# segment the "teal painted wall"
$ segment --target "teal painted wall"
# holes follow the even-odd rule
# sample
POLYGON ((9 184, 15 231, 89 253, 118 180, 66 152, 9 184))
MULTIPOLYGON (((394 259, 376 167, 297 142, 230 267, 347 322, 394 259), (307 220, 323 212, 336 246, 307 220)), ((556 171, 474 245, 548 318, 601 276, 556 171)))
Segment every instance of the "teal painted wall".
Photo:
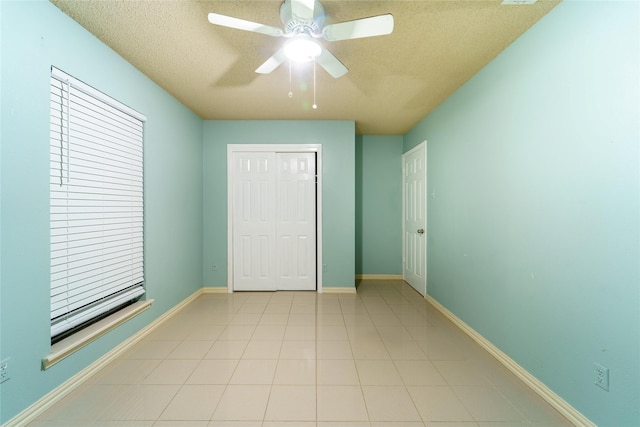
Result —
POLYGON ((405 151, 428 139, 428 192, 435 191, 435 198, 428 201, 428 292, 599 426, 640 426, 640 181, 639 170, 640 117, 639 96, 640 57, 639 2, 563 2, 554 9, 405 136, 405 151), (604 391, 594 385, 593 362, 610 368, 610 392, 604 391))
POLYGON ((402 274, 402 162, 403 140, 401 135, 385 136, 358 135, 356 139, 356 259, 355 270, 356 274, 402 274))
POLYGON ((11 379, 0 386, 0 423, 5 422, 202 286, 202 121, 178 102, 47 1, 16 2, 0 1, 1 31, 1 196, 0 358, 10 357, 11 379), (120 100, 148 117, 145 127, 145 266, 148 297, 156 300, 150 309, 46 371, 41 371, 41 358, 49 353, 49 77, 51 64, 120 100))
POLYGON ((355 243, 355 124, 351 121, 204 121, 204 282, 206 286, 227 286, 227 144, 322 144, 323 228, 323 244, 322 261, 328 268, 323 274, 323 287, 354 287, 355 243), (217 271, 212 271, 212 264, 217 264, 217 271))

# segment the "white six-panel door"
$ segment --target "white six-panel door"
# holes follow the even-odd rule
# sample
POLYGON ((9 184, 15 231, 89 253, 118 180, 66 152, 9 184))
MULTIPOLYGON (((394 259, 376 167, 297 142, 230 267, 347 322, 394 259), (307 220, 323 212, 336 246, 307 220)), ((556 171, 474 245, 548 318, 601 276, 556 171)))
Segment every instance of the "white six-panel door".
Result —
POLYGON ((276 290, 276 283, 275 263, 276 257, 276 195, 275 180, 276 162, 275 153, 248 153, 234 153, 233 162, 233 214, 233 273, 235 290, 276 290))
POLYGON ((315 221, 316 215, 315 192, 315 153, 277 153, 277 207, 276 216, 277 254, 277 290, 316 290, 316 232, 315 221))
POLYGON ((427 221, 426 214, 426 141, 403 155, 403 279, 424 296, 426 292, 426 245, 427 241, 426 230, 427 221))
POLYGON ((232 163, 233 216, 232 220, 233 250, 233 290, 316 290, 316 181, 315 153, 234 152, 232 163))

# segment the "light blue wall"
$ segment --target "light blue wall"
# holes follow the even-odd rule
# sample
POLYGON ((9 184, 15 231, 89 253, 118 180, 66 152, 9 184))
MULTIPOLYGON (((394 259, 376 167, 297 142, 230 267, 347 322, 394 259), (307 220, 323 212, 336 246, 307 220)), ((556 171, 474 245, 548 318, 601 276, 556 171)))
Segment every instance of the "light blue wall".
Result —
POLYGON ((403 136, 380 136, 362 135, 356 137, 356 263, 355 268, 356 274, 402 274, 402 158, 403 136))
POLYGON ((322 261, 328 268, 323 274, 323 287, 354 287, 355 243, 355 143, 355 124, 351 121, 204 121, 204 282, 206 286, 227 286, 227 144, 322 144, 323 228, 323 244, 322 261), (217 264, 217 271, 212 271, 212 264, 217 264))
POLYGON ((639 165, 640 118, 639 97, 640 55, 639 2, 582 2, 564 1, 406 135, 404 151, 428 139, 428 192, 435 190, 436 198, 428 200, 428 292, 599 426, 640 426, 640 188, 639 165), (610 368, 611 381, 609 393, 594 385, 593 362, 610 368))
POLYGON ((202 121, 174 99, 51 4, 45 1, 19 2, 1 1, 1 195, 1 278, 0 358, 10 357, 11 379, 0 386, 0 423, 5 422, 202 286, 202 121), (49 77, 51 64, 120 100, 148 117, 145 127, 145 266, 148 297, 156 300, 151 309, 113 331, 46 371, 41 371, 41 358, 49 353, 49 89, 49 77))

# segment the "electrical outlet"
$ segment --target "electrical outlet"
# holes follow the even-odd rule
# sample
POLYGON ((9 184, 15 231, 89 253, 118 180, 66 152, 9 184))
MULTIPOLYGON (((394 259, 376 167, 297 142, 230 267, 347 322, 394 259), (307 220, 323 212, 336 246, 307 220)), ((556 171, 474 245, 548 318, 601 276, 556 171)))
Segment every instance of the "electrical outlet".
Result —
POLYGON ((599 363, 594 363, 594 375, 595 377, 594 384, 599 387, 605 390, 605 391, 609 391, 609 369, 598 364, 599 363))
POLYGON ((215 271, 213 272, 217 271, 218 267, 217 268, 217 264, 212 264, 212 271, 215 271))
POLYGON ((1 361, 0 362, 0 383, 2 383, 10 379, 9 372, 8 367, 9 369, 9 360, 8 358, 1 361))

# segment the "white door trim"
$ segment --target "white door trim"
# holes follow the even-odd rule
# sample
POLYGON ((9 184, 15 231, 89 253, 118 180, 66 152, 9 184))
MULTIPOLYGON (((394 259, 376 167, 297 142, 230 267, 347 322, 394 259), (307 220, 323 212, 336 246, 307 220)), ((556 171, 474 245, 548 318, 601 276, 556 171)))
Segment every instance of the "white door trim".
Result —
POLYGON ((405 251, 406 246, 405 237, 405 205, 406 201, 405 182, 405 172, 404 170, 406 158, 422 148, 424 148, 425 180, 424 192, 425 208, 425 220, 424 229, 427 233, 424 240, 425 247, 424 254, 425 270, 424 283, 421 287, 424 291, 424 295, 427 295, 427 276, 428 278, 427 253, 428 247, 427 243, 428 230, 427 226, 428 220, 427 207, 428 203, 427 176, 427 140, 425 140, 407 152, 402 154, 402 196, 402 266, 403 280, 404 278, 406 258, 405 251))
POLYGON ((317 292, 322 294, 322 182, 322 144, 227 144, 227 244, 227 271, 228 275, 227 282, 227 292, 233 293, 233 201, 232 197, 233 189, 233 153, 238 152, 278 152, 282 153, 291 152, 309 152, 316 153, 316 172, 317 176, 316 195, 316 228, 317 232, 316 241, 317 248, 316 255, 317 287, 317 292))

